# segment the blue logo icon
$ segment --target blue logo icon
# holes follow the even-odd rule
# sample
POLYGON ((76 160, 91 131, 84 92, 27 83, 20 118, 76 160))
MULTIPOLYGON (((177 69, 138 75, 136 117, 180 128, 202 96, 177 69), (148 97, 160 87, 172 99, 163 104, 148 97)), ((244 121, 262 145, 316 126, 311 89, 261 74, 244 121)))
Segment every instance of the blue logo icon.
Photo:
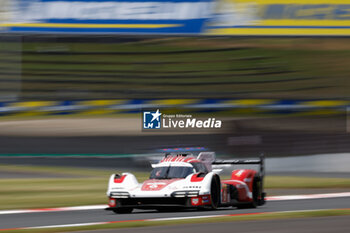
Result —
POLYGON ((163 114, 159 112, 159 108, 158 110, 154 112, 150 111, 144 111, 143 114, 143 128, 146 129, 160 129, 161 127, 161 114, 163 114))

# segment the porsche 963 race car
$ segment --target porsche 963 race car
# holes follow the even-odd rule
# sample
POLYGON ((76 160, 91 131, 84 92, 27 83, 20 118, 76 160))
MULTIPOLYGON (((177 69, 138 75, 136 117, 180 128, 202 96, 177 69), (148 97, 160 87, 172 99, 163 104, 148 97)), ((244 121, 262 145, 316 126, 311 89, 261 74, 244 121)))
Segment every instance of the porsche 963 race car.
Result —
POLYGON ((140 184, 132 173, 113 174, 110 176, 107 194, 109 198, 109 209, 117 213, 130 213, 134 208, 141 209, 156 209, 160 211, 175 207, 205 208, 214 209, 224 206, 232 206, 240 208, 254 208, 265 203, 265 194, 263 190, 264 168, 264 159, 262 155, 259 159, 245 159, 217 160, 214 152, 202 152, 196 157, 188 153, 172 154, 167 154, 158 164, 152 164, 153 169, 148 180, 140 184), (259 165, 259 171, 251 169, 241 169, 233 170, 230 179, 222 180, 219 175, 223 167, 231 165, 247 165, 254 164, 259 165))

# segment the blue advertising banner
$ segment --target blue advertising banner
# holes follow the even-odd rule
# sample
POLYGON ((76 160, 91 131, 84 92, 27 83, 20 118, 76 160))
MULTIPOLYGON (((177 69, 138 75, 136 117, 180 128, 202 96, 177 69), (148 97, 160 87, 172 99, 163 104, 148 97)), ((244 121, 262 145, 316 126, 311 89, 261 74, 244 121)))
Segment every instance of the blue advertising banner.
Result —
POLYGON ((210 18, 214 5, 214 0, 18 0, 11 2, 12 9, 11 18, 7 23, 2 22, 2 26, 7 28, 10 32, 42 32, 88 33, 100 33, 151 34, 196 34, 201 32, 205 22, 210 18))

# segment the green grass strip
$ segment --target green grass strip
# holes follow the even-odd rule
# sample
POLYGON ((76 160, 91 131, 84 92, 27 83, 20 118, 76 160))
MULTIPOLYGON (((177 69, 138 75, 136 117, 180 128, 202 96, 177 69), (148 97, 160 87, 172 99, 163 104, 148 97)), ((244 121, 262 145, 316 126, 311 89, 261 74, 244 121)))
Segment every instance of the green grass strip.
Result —
MULTIPOLYGON (((29 173, 27 178, 6 178, 0 179, 0 201, 2 210, 36 208, 44 208, 85 205, 106 204, 107 202, 106 192, 108 180, 111 174, 125 172, 129 171, 128 169, 103 169, 81 168, 66 167, 44 166, 12 165, 8 165, 0 164, 0 170, 5 172, 22 173, 29 173), (43 176, 40 178, 30 178, 30 173, 33 173, 37 177, 43 176), (47 178, 48 175, 54 177, 47 178)), ((324 191, 321 189, 346 189, 350 188, 350 178, 303 177, 283 176, 266 176, 264 185, 268 195, 274 194, 274 190, 281 189, 295 189, 299 190, 316 189, 320 189, 319 193, 326 192, 330 190, 324 191)), ((139 172, 131 171, 136 177, 140 183, 149 178, 149 172, 139 172)), ((229 175, 221 175, 222 179, 229 179, 229 175)))

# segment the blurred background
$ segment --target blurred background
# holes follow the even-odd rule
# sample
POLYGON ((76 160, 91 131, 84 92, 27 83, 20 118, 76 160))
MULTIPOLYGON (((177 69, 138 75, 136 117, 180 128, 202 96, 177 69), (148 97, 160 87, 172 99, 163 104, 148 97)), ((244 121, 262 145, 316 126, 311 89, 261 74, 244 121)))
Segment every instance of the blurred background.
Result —
MULTIPOLYGON (((78 197, 79 191, 63 185, 62 190, 69 190, 71 198, 33 204, 27 197, 18 196, 23 202, 21 207, 54 206, 102 203, 107 175, 112 169, 123 170, 149 171, 148 158, 160 155, 158 149, 181 147, 204 147, 222 157, 255 157, 263 153, 267 158, 267 173, 271 175, 343 178, 331 186, 312 186, 314 179, 308 188, 328 188, 349 189, 350 139, 347 128, 347 108, 350 104, 350 20, 348 16, 349 2, 344 0, 326 4, 322 1, 305 2, 300 0, 288 1, 231 0, 219 1, 198 0, 184 1, 94 1, 82 0, 78 2, 68 0, 54 1, 0 0, 0 176, 3 182, 10 178, 12 184, 21 184, 23 177, 47 185, 47 179, 73 178, 81 184, 80 176, 97 176, 96 181, 101 182, 86 199, 78 197), (162 113, 182 113, 205 118, 212 117, 224 120, 222 129, 183 131, 142 132, 141 113, 144 108, 160 109, 162 113), (100 169, 94 173, 85 170, 72 174, 71 166, 75 172, 83 168, 100 169)), ((20 195, 16 188, 2 195, 8 204, 0 208, 16 208, 13 194, 20 195)), ((282 183, 271 183, 270 188, 285 188, 282 183)), ((307 188, 295 182, 290 188, 307 188)), ((47 195, 58 195, 47 190, 47 195)), ((283 178, 275 177, 277 182, 283 178)))

